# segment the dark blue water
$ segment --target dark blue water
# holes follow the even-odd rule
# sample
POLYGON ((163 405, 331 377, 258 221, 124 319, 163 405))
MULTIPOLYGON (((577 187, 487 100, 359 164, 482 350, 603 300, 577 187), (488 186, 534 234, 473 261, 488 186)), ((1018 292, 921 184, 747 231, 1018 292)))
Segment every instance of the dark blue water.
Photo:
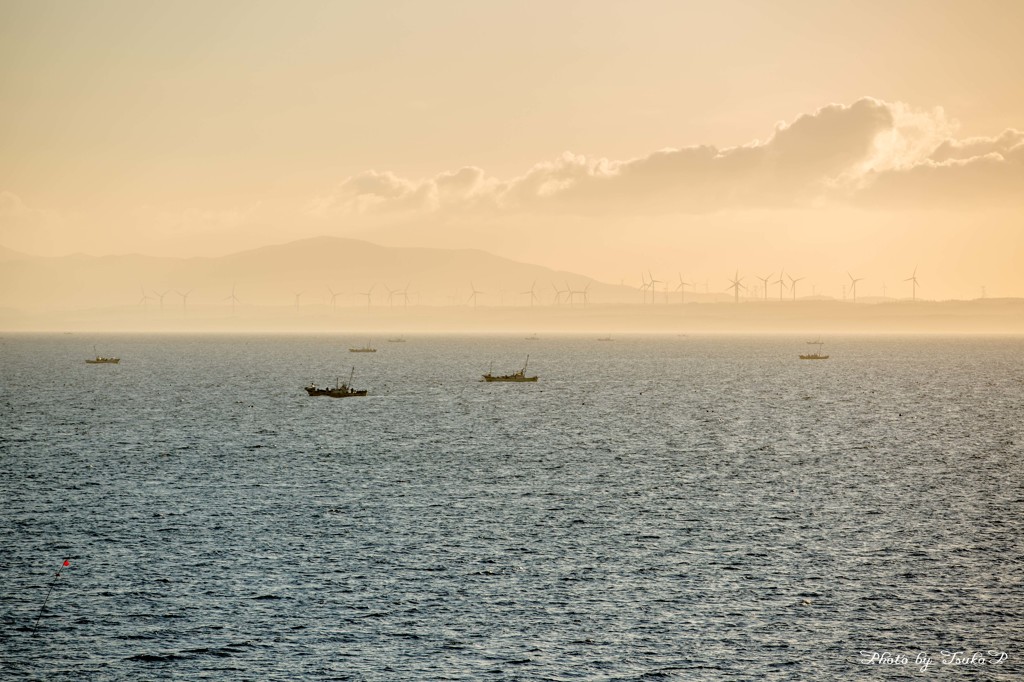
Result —
POLYGON ((349 354, 362 337, 10 336, 0 339, 0 492, 0 678, 9 679, 695 680, 1022 679, 1024 669, 1024 338, 828 338, 829 361, 799 361, 805 338, 625 337, 602 343, 593 338, 410 338, 406 344, 379 343, 377 354, 349 354), (310 398, 301 387, 345 378, 355 365, 354 386, 371 391, 367 398, 310 398), (537 384, 486 384, 478 375, 519 369, 527 353, 537 384), (99 353, 121 355, 121 365, 85 365, 96 343, 99 353), (943 663, 942 650, 985 657, 960 665, 943 663), (907 664, 867 664, 882 652, 909 657, 907 664), (914 663, 919 653, 933 658, 923 673, 914 663), (54 578, 65 555, 72 565, 54 578))

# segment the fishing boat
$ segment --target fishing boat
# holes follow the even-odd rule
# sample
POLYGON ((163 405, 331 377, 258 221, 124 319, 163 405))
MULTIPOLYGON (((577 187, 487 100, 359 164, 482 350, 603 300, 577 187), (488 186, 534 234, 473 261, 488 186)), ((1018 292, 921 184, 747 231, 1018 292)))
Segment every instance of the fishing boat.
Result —
POLYGON ((387 341, 391 343, 403 343, 407 340, 401 337, 394 337, 392 338, 388 338, 387 341))
POLYGON ((535 341, 539 340, 539 338, 536 334, 532 334, 531 336, 524 337, 525 340, 531 341, 535 341))
POLYGON ((337 398, 366 396, 368 391, 364 389, 358 390, 351 388, 351 383, 354 372, 354 366, 349 381, 345 383, 338 382, 334 388, 320 388, 314 382, 304 388, 309 396, 325 396, 337 398))
POLYGON ((598 341, 607 342, 613 341, 613 339, 610 335, 605 337, 601 337, 597 339, 598 341))
POLYGON ((523 369, 506 375, 493 375, 490 369, 487 374, 482 375, 482 381, 489 382, 537 382, 538 376, 527 377, 525 374, 529 358, 528 354, 523 369))
MULTIPOLYGON (((94 359, 87 359, 84 361, 88 364, 118 364, 121 358, 117 357, 113 357, 101 356, 97 354, 94 359)), ((95 347, 93 348, 94 352, 95 352, 95 347)))
POLYGON ((351 348, 347 349, 351 352, 360 353, 374 353, 378 350, 370 346, 369 341, 365 346, 361 347, 351 348))
POLYGON ((86 359, 86 364, 118 364, 121 358, 115 357, 111 357, 97 356, 92 359, 86 359))
POLYGON ((811 353, 798 355, 801 360, 820 360, 829 359, 829 355, 821 353, 821 347, 823 343, 820 339, 816 341, 808 341, 807 344, 812 345, 818 345, 818 350, 811 353))

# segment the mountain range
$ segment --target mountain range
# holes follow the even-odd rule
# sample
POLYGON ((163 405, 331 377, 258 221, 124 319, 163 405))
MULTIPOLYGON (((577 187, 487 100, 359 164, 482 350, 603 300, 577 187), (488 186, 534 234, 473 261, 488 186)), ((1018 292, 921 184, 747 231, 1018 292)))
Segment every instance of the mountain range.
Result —
MULTIPOLYGON (((480 306, 515 305, 554 301, 556 289, 562 291, 561 300, 568 303, 568 288, 607 302, 640 299, 636 288, 604 284, 584 275, 518 262, 478 250, 386 247, 359 240, 331 237, 317 237, 210 258, 173 258, 138 255, 37 257, 5 249, 0 250, 0 307, 21 310, 78 310, 133 305, 159 305, 162 294, 165 305, 182 302, 181 294, 188 293, 188 306, 224 305, 233 292, 240 303, 259 306, 294 306, 297 295, 300 304, 330 303, 336 306, 366 306, 368 294, 372 305, 456 305, 474 303, 480 306), (479 293, 471 300, 474 287, 479 293)), ((574 302, 583 304, 583 294, 576 293, 574 302)))
POLYGON ((687 292, 685 302, 671 282, 658 284, 656 304, 635 286, 611 285, 580 274, 523 263, 478 250, 388 247, 354 239, 317 237, 215 257, 172 258, 139 255, 39 257, 0 248, 0 331, 263 331, 514 332, 789 332, 810 333, 835 332, 1024 333, 1024 299, 981 299, 973 301, 862 300, 857 304, 809 295, 792 302, 743 297, 739 306, 727 292, 687 292))

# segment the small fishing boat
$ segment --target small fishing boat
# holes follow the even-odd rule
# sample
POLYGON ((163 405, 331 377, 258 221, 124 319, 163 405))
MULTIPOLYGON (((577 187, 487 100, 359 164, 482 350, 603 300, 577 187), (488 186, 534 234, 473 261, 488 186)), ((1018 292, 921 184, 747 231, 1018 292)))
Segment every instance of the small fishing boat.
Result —
MULTIPOLYGON (((115 357, 101 356, 97 354, 94 359, 87 359, 84 361, 88 364, 118 364, 120 360, 120 357, 115 357)), ((95 352, 95 347, 93 348, 94 352, 95 352)))
POLYGON ((309 396, 324 396, 337 398, 366 396, 368 392, 366 389, 358 390, 351 388, 351 382, 354 375, 354 368, 353 366, 349 381, 346 383, 337 382, 335 387, 331 388, 320 388, 314 382, 304 388, 309 396))
POLYGON ((525 373, 529 358, 529 354, 522 369, 513 373, 504 375, 493 375, 490 369, 487 374, 482 375, 482 381, 489 382, 537 382, 538 376, 527 377, 525 373))
POLYGON ((820 360, 829 359, 829 355, 821 353, 821 347, 823 343, 820 339, 816 341, 808 341, 808 345, 817 345, 819 350, 806 354, 800 354, 799 358, 803 360, 820 360))
POLYGON ((347 349, 351 352, 360 353, 374 353, 378 350, 374 348, 367 342, 365 346, 361 347, 351 348, 347 349))

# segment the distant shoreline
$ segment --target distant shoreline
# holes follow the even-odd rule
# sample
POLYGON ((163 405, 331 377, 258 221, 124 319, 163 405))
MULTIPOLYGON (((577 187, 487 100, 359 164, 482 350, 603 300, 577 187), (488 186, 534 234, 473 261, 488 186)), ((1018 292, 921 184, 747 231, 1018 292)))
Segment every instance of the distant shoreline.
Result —
POLYGON ((0 310, 0 332, 253 333, 411 334, 418 333, 572 334, 675 333, 800 333, 804 334, 849 333, 888 334, 1024 334, 1024 298, 930 302, 856 303, 824 301, 658 304, 614 304, 579 306, 479 306, 339 307, 312 304, 302 309, 280 306, 239 306, 234 316, 226 315, 224 306, 194 306, 185 313, 179 308, 159 312, 134 306, 30 313, 9 308, 0 310))

